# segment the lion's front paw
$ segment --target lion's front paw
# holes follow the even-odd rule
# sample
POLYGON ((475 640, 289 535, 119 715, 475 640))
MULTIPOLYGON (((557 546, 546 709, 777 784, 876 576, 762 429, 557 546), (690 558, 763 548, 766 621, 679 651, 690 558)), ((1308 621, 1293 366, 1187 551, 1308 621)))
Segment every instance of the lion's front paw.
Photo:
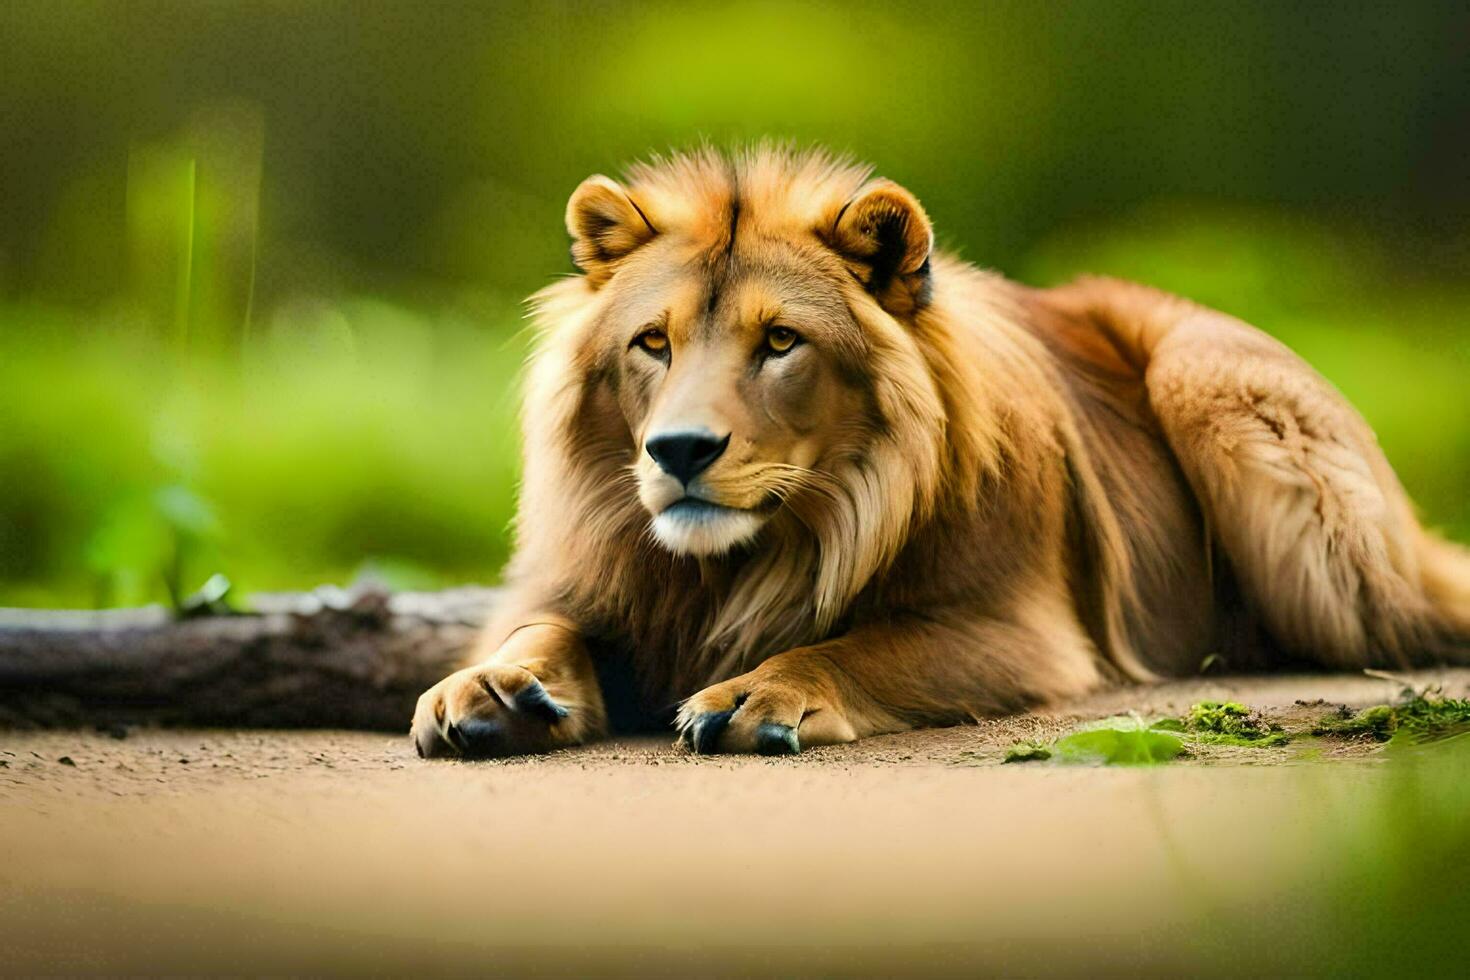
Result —
POLYGON ((578 743, 588 737, 589 713, 571 691, 550 693, 534 673, 523 667, 506 664, 483 664, 456 672, 426 691, 419 699, 412 726, 412 736, 421 757, 494 757, 541 752, 578 743))
POLYGON ((791 669, 787 666, 769 669, 765 666, 699 692, 682 705, 676 721, 683 742, 698 753, 739 752, 778 755, 798 753, 802 746, 850 742, 858 736, 842 705, 835 685, 819 668, 791 669))

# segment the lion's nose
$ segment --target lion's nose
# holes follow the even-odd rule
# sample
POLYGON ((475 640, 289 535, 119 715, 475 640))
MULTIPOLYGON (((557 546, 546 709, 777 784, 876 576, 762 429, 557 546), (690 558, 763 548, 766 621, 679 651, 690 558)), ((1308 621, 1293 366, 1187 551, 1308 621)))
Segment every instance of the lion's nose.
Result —
POLYGON ((647 439, 645 444, 647 452, 663 470, 686 484, 712 464, 724 452, 729 442, 729 434, 719 438, 707 429, 698 429, 660 433, 647 439))

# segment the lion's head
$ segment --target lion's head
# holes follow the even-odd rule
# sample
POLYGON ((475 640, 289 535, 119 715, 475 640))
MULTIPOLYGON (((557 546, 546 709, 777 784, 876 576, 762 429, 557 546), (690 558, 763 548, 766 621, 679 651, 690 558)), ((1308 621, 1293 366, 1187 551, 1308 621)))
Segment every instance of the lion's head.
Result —
POLYGON ((626 187, 599 175, 586 180, 572 196, 566 212, 576 260, 600 294, 593 357, 615 392, 618 409, 640 450, 634 463, 638 494, 657 540, 676 554, 715 555, 745 546, 798 491, 832 492, 832 475, 868 454, 886 419, 872 372, 875 361, 915 361, 918 353, 893 314, 906 315, 924 301, 932 236, 928 218, 911 194, 889 181, 868 181, 862 170, 764 149, 728 160, 705 154, 637 169, 626 187))

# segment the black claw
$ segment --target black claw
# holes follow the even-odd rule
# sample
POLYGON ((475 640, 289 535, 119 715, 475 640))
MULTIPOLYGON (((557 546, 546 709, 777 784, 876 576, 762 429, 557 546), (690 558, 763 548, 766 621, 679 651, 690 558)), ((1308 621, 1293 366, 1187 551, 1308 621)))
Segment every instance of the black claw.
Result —
POLYGON ((716 752, 719 740, 736 710, 731 709, 726 711, 708 712, 697 718, 692 728, 692 746, 695 752, 705 754, 716 752))
POLYGON ((761 723, 755 733, 757 751, 764 755, 796 755, 801 751, 796 731, 792 726, 776 723, 761 723))
POLYGON ((455 751, 462 754, 468 751, 467 744, 460 726, 451 722, 445 726, 444 739, 455 751))

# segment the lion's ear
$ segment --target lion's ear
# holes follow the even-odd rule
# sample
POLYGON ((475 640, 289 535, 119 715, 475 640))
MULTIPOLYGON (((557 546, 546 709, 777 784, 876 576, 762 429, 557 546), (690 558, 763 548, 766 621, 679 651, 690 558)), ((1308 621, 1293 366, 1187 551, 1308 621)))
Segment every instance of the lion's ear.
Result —
POLYGON ((614 264, 656 235, 654 227, 620 184, 603 175, 594 175, 581 183, 571 196, 566 210, 566 226, 573 239, 572 258, 576 265, 585 271, 596 286, 612 274, 614 264))
POLYGON ((829 242, 874 296, 893 313, 911 312, 927 302, 929 283, 929 258, 933 242, 932 226, 922 206, 910 192, 892 181, 877 179, 867 183, 837 212, 828 235, 829 242))

